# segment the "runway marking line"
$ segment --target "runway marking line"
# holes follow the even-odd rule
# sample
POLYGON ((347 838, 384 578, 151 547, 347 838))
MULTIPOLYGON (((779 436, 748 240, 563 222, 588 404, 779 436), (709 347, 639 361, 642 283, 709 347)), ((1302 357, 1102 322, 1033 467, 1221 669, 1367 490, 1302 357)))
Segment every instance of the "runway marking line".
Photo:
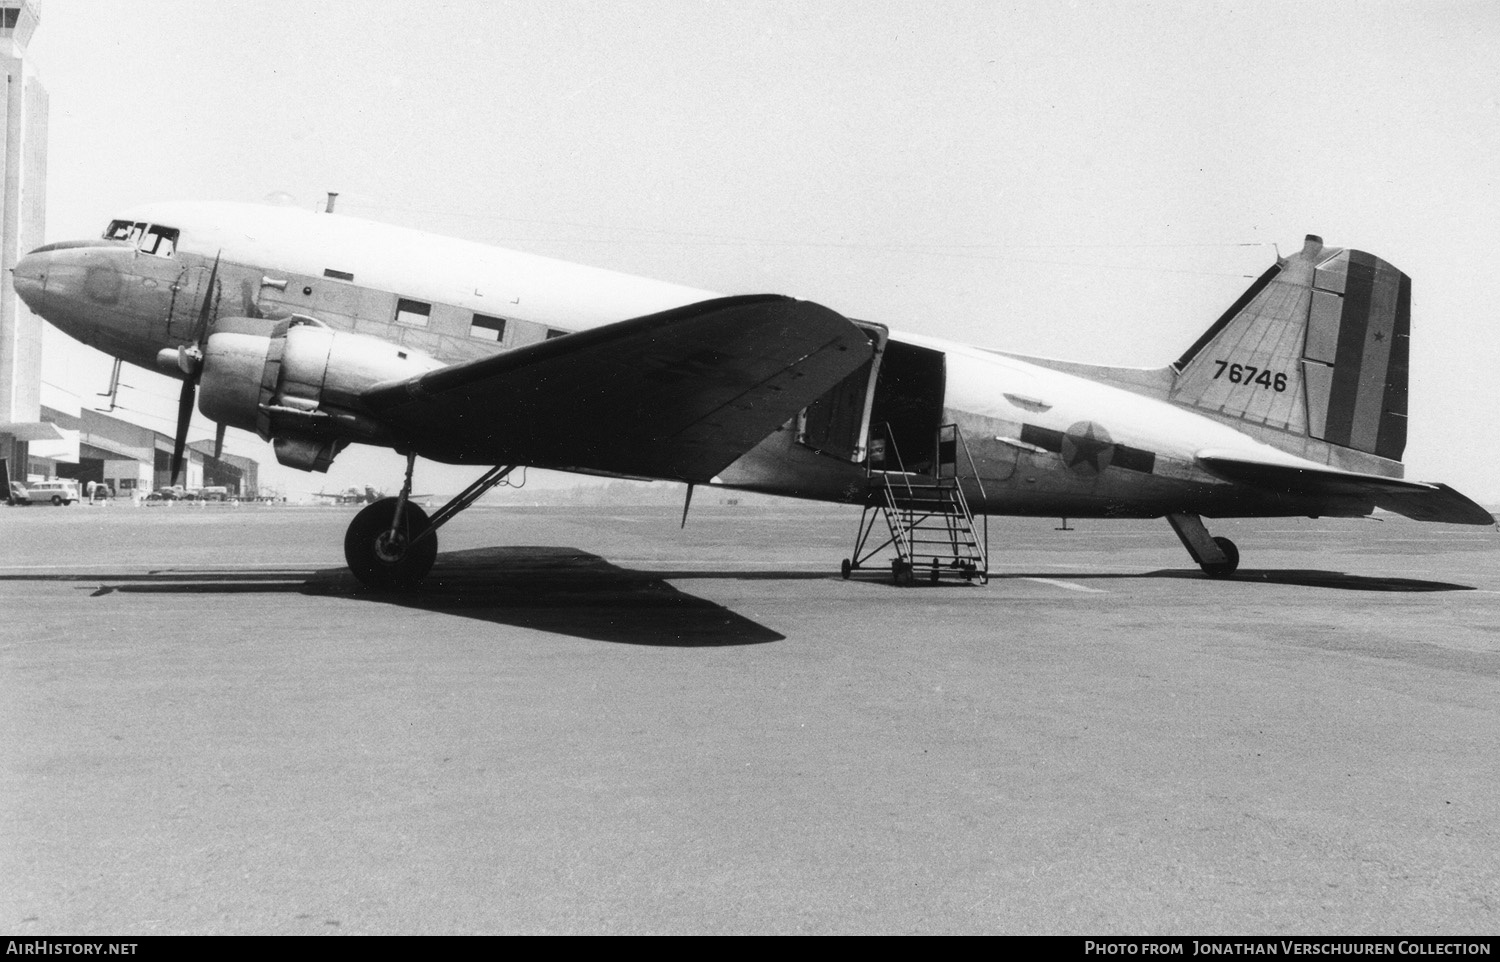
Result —
POLYGON ((1026 577, 1024 580, 1040 583, 1075 591, 1089 593, 1108 593, 1104 590, 1072 582, 1057 579, 1037 577, 1026 577))

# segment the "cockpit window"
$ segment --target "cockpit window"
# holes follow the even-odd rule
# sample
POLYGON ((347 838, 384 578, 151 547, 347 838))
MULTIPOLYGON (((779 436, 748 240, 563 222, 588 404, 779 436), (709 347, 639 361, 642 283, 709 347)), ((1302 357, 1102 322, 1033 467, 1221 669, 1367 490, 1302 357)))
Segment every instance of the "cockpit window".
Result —
POLYGON ((134 224, 130 220, 112 220, 103 235, 103 239, 114 240, 129 240, 134 224))
POLYGON ((139 249, 144 253, 150 254, 161 257, 171 257, 175 252, 180 230, 159 225, 151 225, 140 238, 139 249))

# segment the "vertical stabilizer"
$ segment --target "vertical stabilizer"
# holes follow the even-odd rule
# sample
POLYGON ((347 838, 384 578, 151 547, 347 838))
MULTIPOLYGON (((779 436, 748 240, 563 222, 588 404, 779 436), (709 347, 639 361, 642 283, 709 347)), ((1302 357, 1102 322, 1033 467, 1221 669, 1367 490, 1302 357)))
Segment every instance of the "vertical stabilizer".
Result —
POLYGON ((1177 372, 1170 399, 1224 419, 1237 420, 1399 462, 1405 448, 1410 324, 1410 279, 1387 262, 1361 251, 1324 248, 1320 238, 1309 234, 1303 250, 1274 264, 1173 366, 1177 372))

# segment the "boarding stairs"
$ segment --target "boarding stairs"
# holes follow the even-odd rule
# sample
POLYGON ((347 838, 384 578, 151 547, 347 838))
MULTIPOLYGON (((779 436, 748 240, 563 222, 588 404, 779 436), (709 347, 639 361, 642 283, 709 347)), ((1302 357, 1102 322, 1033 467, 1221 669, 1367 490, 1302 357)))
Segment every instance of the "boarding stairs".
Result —
POLYGON ((982 483, 957 424, 939 427, 936 460, 929 474, 907 471, 887 427, 884 445, 871 445, 877 452, 870 460, 868 493, 853 554, 843 562, 842 573, 847 578, 889 547, 896 552, 890 568, 895 584, 908 585, 924 573, 934 584, 944 577, 988 583, 988 542, 987 517, 983 517, 982 528, 977 528, 964 491, 964 478, 959 469, 959 450, 967 456, 970 483, 983 496, 982 483), (881 519, 890 537, 872 548, 868 546, 881 519))

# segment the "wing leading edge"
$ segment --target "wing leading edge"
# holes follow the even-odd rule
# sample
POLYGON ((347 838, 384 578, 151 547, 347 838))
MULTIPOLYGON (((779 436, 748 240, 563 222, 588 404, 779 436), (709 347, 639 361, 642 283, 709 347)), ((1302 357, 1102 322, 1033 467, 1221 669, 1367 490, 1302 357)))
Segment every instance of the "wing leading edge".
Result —
POLYGON ((1447 485, 1414 481, 1338 470, 1333 468, 1277 463, 1210 451, 1198 453, 1198 460, 1207 468, 1226 479, 1282 492, 1312 497, 1348 498, 1355 497, 1367 499, 1377 506, 1419 521, 1494 525, 1497 519, 1489 511, 1447 485))
POLYGON ((872 357, 868 337, 848 319, 819 305, 775 294, 716 299, 577 333, 369 389, 362 400, 412 451, 448 463, 523 464, 697 482, 707 481, 872 357))

